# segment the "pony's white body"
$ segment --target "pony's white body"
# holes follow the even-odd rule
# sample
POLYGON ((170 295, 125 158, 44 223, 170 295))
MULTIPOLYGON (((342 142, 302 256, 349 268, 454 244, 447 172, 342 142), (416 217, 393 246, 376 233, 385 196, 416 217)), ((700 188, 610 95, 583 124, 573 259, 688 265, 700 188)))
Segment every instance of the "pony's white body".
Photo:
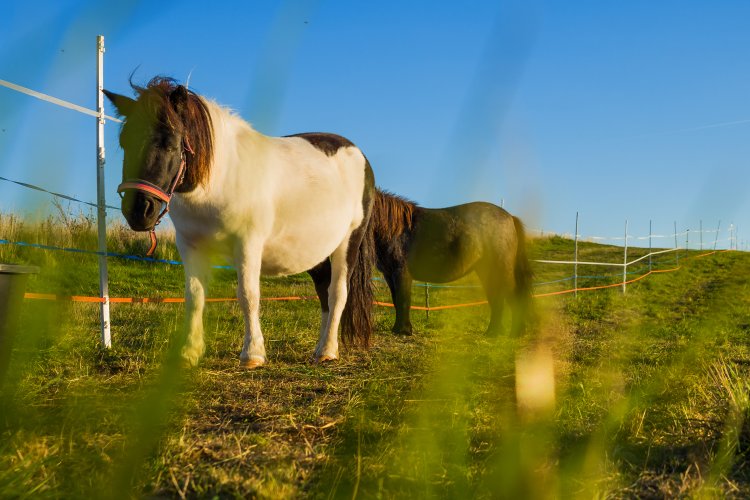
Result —
POLYGON ((170 214, 176 230, 178 248, 185 265, 187 341, 182 355, 194 365, 204 352, 202 317, 210 256, 220 254, 232 260, 238 272, 238 298, 245 316, 245 339, 240 359, 243 367, 256 367, 266 362, 264 342, 259 323, 260 275, 286 275, 307 271, 331 256, 331 281, 328 291, 329 313, 323 312, 319 341, 314 355, 320 361, 338 358, 338 329, 347 294, 347 247, 352 233, 362 224, 364 216, 362 194, 365 187, 367 162, 360 150, 352 146, 344 147, 329 156, 302 137, 275 138, 261 135, 242 119, 211 101, 204 101, 212 122, 214 151, 210 175, 205 184, 188 193, 175 195, 171 203, 170 214))

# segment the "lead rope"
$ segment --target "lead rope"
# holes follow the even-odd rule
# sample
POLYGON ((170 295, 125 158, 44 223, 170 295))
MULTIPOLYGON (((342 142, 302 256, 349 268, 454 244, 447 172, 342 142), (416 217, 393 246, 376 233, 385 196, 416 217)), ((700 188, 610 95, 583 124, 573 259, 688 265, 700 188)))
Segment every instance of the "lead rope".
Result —
POLYGON ((157 238, 155 233, 155 229, 151 229, 149 232, 150 239, 151 241, 151 245, 149 249, 146 254, 146 257, 152 257, 154 253, 157 246, 157 238))
MULTIPOLYGON (((183 150, 180 168, 177 175, 174 180, 167 193, 168 197, 165 203, 165 207, 162 212, 158 217, 154 226, 149 232, 151 243, 150 247, 146 254, 146 257, 152 257, 156 249, 158 243, 155 231, 156 226, 160 223, 162 219, 169 211, 169 205, 174 191, 179 184, 183 181, 186 168, 186 158, 183 150)), ((191 146, 187 135, 184 136, 184 150, 194 156, 194 151, 191 146)))

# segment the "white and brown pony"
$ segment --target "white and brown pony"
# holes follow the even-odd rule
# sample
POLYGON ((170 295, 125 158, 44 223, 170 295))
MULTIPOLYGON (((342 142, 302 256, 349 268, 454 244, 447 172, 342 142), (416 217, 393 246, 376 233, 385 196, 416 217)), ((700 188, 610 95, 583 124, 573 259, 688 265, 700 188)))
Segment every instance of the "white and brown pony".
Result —
POLYGON ((156 77, 144 87, 133 86, 137 99, 104 91, 124 119, 119 142, 124 151, 122 194, 122 211, 132 230, 150 232, 168 210, 175 227, 177 247, 184 263, 186 286, 186 340, 181 354, 193 366, 204 353, 202 316, 211 255, 222 254, 232 259, 238 274, 238 297, 245 319, 244 343, 240 356, 240 367, 255 368, 267 362, 259 318, 260 275, 288 275, 307 271, 313 279, 321 304, 322 322, 314 359, 321 362, 339 358, 338 328, 341 324, 343 340, 368 344, 371 327, 371 239, 366 237, 374 196, 373 172, 364 154, 347 139, 333 134, 314 133, 272 138, 259 133, 237 115, 168 78, 156 77))

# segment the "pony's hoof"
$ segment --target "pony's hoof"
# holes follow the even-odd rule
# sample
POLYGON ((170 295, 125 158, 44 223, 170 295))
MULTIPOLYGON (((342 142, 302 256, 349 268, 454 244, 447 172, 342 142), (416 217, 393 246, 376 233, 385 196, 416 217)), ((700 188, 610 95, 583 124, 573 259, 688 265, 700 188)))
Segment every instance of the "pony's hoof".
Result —
POLYGON ((239 365, 240 368, 250 370, 258 368, 265 364, 265 359, 255 358, 251 358, 246 360, 240 360, 239 365))
POLYGON ((411 328, 402 328, 398 329, 393 329, 392 332, 394 335, 403 336, 410 336, 414 333, 413 332, 411 328))
POLYGON ((197 361, 193 362, 183 357, 179 359, 179 368, 184 371, 188 371, 193 370, 197 368, 197 361))
POLYGON ((202 353, 203 352, 197 352, 193 350, 182 350, 180 364, 184 368, 188 368, 192 369, 198 366, 202 353))
POLYGON ((498 337, 502 336, 502 328, 498 327, 488 327, 488 328, 485 332, 485 336, 488 338, 498 338, 498 337))
POLYGON ((338 360, 338 356, 328 355, 324 355, 318 356, 315 360, 316 364, 321 364, 333 362, 338 360))

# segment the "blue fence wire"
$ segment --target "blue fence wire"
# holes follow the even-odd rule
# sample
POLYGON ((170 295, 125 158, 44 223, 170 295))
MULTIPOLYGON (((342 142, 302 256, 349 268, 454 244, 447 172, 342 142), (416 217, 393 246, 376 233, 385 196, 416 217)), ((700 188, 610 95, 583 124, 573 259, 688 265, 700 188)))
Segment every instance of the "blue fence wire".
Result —
MULTIPOLYGON (((160 263, 179 266, 184 264, 180 261, 165 259, 158 259, 150 257, 145 257, 136 255, 111 252, 103 252, 74 248, 15 241, 0 239, 0 244, 4 244, 35 248, 46 250, 97 255, 101 255, 129 260, 156 263, 160 263)), ((222 269, 231 270, 235 267, 229 266, 217 266, 211 266, 215 269, 222 269)))

